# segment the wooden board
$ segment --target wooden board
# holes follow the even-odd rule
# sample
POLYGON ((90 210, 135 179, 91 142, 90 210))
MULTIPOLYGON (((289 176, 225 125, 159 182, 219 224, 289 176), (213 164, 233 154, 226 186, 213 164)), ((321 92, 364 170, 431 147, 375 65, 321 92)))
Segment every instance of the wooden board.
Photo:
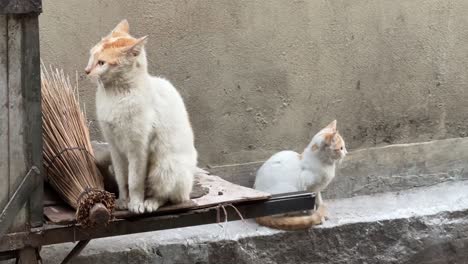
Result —
MULTIPOLYGON (((136 217, 143 217, 146 215, 153 215, 183 212, 190 210, 212 207, 222 204, 232 204, 249 201, 264 200, 268 199, 271 196, 267 193, 244 187, 228 182, 217 176, 209 175, 197 175, 195 181, 195 185, 191 200, 185 203, 174 205, 169 205, 161 207, 158 211, 152 214, 135 215, 127 211, 116 211, 114 216, 118 219, 126 219, 136 217), (198 195, 203 194, 201 197, 193 197, 198 195)), ((47 219, 52 223, 65 225, 75 223, 75 211, 70 208, 63 205, 53 205, 44 207, 44 213, 47 219)))
POLYGON ((36 174, 28 180, 27 186, 38 187, 34 190, 26 192, 17 192, 18 188, 26 175, 33 165, 40 169, 42 162, 42 144, 40 98, 39 49, 39 42, 38 19, 36 15, 0 15, 0 126, 0 167, 1 171, 0 180, 0 189, 2 197, 0 197, 0 209, 4 208, 6 201, 14 199, 7 211, 8 215, 1 218, 3 227, 11 226, 11 231, 25 230, 31 226, 38 226, 42 224, 42 179, 36 174), (33 206, 22 206, 28 201, 27 197, 33 206))
POLYGON ((19 14, 34 13, 38 13, 42 12, 42 1, 40 0, 1 0, 0 3, 0 14, 19 14))
POLYGON ((7 34, 7 17, 0 14, 0 147, 0 209, 2 209, 7 203, 9 196, 9 156, 8 158, 9 151, 8 142, 9 144, 8 135, 8 87, 7 80, 8 70, 7 66, 8 60, 8 47, 7 43, 8 39, 7 34))
POLYGON ((25 99, 24 111, 25 117, 25 123, 23 124, 25 128, 25 151, 26 155, 27 171, 34 165, 42 173, 33 179, 35 188, 29 196, 29 224, 33 227, 41 226, 43 222, 43 217, 42 210, 43 206, 42 202, 43 198, 42 153, 43 148, 42 141, 42 122, 41 99, 40 57, 39 28, 38 17, 34 15, 22 16, 22 23, 23 39, 22 52, 23 56, 22 61, 22 75, 23 95, 25 99))
MULTIPOLYGON (((27 161, 26 144, 24 136, 26 132, 25 113, 25 100, 23 92, 22 65, 22 43, 23 31, 20 17, 14 16, 8 16, 8 96, 9 118, 9 166, 10 198, 20 181, 27 173, 27 161)), ((16 219, 12 227, 11 231, 17 231, 27 228, 23 225, 27 220, 27 214, 25 209, 22 209, 17 215, 16 219)))

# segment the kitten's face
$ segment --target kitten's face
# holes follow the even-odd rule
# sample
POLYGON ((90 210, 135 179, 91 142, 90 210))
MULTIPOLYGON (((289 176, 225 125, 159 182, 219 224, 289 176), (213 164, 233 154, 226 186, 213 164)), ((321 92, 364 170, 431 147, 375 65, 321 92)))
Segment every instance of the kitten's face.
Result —
POLYGON ((134 66, 136 59, 140 54, 143 48, 145 42, 146 36, 141 38, 137 39, 129 35, 129 25, 126 19, 119 23, 109 35, 105 37, 90 50, 90 57, 87 65, 84 71, 93 79, 99 79, 104 80, 113 78, 120 74, 127 72, 134 66))
POLYGON ((344 140, 339 133, 336 128, 336 120, 335 120, 316 134, 313 139, 312 150, 315 151, 321 151, 326 156, 332 160, 339 161, 343 159, 346 156, 347 152, 344 140))

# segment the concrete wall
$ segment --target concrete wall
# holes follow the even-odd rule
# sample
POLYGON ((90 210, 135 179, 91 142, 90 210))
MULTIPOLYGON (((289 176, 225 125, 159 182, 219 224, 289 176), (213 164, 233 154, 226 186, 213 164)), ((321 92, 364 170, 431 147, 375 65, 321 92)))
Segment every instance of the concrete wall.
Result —
MULTIPOLYGON (((53 63, 72 73, 77 70, 80 75, 81 94, 90 118, 94 119, 94 87, 82 73, 88 58, 88 50, 122 18, 129 19, 132 33, 137 36, 150 35, 147 48, 151 73, 169 78, 185 98, 194 125, 201 166, 262 160, 278 149, 302 149, 313 134, 335 117, 350 149, 381 144, 409 142, 452 137, 467 136, 468 122, 468 70, 468 2, 463 0, 404 0, 306 1, 278 0, 272 1, 248 0, 69 0, 65 1, 49 0, 44 2, 44 12, 41 16, 41 32, 42 58, 47 63, 53 63)), ((95 139, 100 137, 94 121, 92 129, 95 139)))

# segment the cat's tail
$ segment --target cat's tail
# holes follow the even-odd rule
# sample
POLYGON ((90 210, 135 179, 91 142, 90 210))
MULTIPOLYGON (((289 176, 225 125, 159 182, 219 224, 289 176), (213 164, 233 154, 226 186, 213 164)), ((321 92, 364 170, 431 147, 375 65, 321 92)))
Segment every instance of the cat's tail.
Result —
POLYGON ((256 222, 261 225, 266 226, 272 228, 291 231, 296 230, 307 229, 315 225, 320 225, 322 222, 322 217, 320 213, 314 212, 313 214, 305 216, 268 216, 256 218, 256 222))

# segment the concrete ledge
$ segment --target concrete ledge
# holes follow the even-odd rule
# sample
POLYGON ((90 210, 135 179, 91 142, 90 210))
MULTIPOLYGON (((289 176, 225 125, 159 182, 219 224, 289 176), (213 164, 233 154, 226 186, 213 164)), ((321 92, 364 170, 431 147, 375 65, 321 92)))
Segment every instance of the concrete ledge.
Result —
POLYGON ((348 156, 337 172, 337 177, 326 190, 326 197, 333 198, 340 198, 384 192, 399 191, 418 187, 429 186, 444 182, 464 180, 468 180, 468 138, 454 138, 420 143, 400 144, 354 151, 348 156))
MULTIPOLYGON (((234 222, 223 225, 210 225, 94 240, 73 263, 201 263, 280 263, 285 264, 312 263, 468 263, 468 181, 442 183, 430 187, 418 188, 400 193, 385 193, 329 201, 331 219, 323 225, 307 231, 284 232, 258 226, 253 222, 234 222)), ((58 263, 71 248, 71 244, 44 247, 42 255, 46 263, 58 263)))
MULTIPOLYGON (((400 144, 351 151, 338 169, 336 178, 325 191, 325 198, 342 198, 384 192, 407 190, 416 187, 430 186, 442 182, 464 180, 468 180, 468 138, 454 138, 420 143, 400 144)), ((245 186, 253 186, 256 171, 263 161, 249 163, 218 166, 208 169, 211 173, 221 176, 229 181, 245 186)))

